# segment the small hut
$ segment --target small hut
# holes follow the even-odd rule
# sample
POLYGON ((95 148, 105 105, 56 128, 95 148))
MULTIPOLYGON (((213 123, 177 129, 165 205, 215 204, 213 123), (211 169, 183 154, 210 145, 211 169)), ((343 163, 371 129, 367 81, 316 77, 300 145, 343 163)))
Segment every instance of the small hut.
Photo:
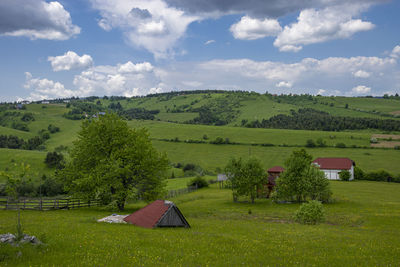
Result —
POLYGON ((131 214, 124 218, 124 221, 135 225, 147 228, 164 227, 182 227, 189 228, 190 226, 185 218, 178 208, 173 202, 165 200, 156 200, 143 208, 131 214))
POLYGON ((275 180, 279 177, 282 172, 284 172, 284 168, 280 166, 275 166, 267 170, 268 174, 268 182, 267 187, 268 189, 267 198, 269 198, 271 193, 273 190, 276 184, 275 180))

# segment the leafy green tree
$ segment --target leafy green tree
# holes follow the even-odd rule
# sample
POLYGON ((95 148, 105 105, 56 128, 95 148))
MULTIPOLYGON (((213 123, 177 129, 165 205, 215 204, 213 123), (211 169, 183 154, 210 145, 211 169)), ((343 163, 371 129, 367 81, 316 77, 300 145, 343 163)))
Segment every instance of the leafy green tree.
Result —
POLYGON ((286 200, 300 202, 306 201, 308 199, 326 201, 330 200, 331 192, 329 186, 329 182, 322 171, 321 171, 316 167, 311 164, 312 157, 303 149, 297 151, 293 151, 291 156, 285 161, 285 171, 276 181, 276 198, 282 200, 286 200))
POLYGON ((64 157, 62 153, 59 153, 55 151, 53 152, 48 152, 45 159, 45 163, 49 168, 53 168, 62 169, 64 166, 64 157))
POLYGON ((306 147, 312 148, 317 146, 316 145, 314 141, 315 140, 309 139, 306 141, 306 147))
POLYGON ((238 196, 249 196, 253 204, 256 197, 258 189, 262 188, 263 185, 267 183, 267 177, 265 172, 261 165, 261 163, 258 159, 252 158, 244 162, 240 157, 238 160, 232 158, 225 168, 225 172, 228 176, 228 178, 231 183, 234 201, 236 201, 238 196))
POLYGON ((343 181, 349 181, 351 176, 350 172, 346 170, 342 170, 339 174, 340 179, 343 181))
POLYGON ((153 148, 146 129, 130 129, 125 121, 115 114, 107 114, 91 121, 84 121, 70 154, 71 160, 62 171, 58 174, 63 180, 67 190, 79 196, 86 198, 100 197, 105 204, 115 204, 120 210, 124 209, 125 202, 128 196, 139 198, 148 201, 156 199, 165 193, 165 181, 167 174, 168 161, 165 154, 159 153, 153 148))

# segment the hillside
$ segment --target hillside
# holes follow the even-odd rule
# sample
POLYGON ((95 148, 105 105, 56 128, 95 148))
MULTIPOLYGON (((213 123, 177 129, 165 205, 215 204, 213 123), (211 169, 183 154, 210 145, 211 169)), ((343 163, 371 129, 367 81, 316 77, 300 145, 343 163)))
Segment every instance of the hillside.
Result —
POLYGON ((395 174, 400 173, 400 150, 394 150, 394 140, 382 139, 387 149, 377 148, 371 149, 371 135, 389 133, 388 131, 373 129, 334 131, 257 128, 240 127, 251 121, 266 119, 276 116, 289 116, 300 109, 309 108, 329 113, 334 116, 341 116, 348 121, 352 118, 364 118, 381 121, 384 126, 387 118, 396 123, 400 121, 393 113, 400 109, 400 100, 396 98, 357 98, 310 96, 276 96, 244 92, 200 91, 163 94, 134 98, 114 97, 73 99, 68 103, 59 100, 49 104, 34 103, 26 105, 24 110, 15 110, 12 105, 1 105, 0 113, 1 117, 0 135, 15 136, 26 141, 30 139, 39 138, 42 142, 31 150, 15 149, 0 148, 0 169, 11 171, 15 169, 14 163, 25 162, 30 163, 36 175, 50 174, 54 171, 46 167, 43 162, 48 151, 61 151, 68 157, 67 149, 71 147, 82 122, 81 117, 96 115, 100 112, 117 112, 129 120, 128 124, 132 127, 147 128, 156 148, 167 153, 171 163, 195 163, 207 170, 214 173, 223 168, 231 157, 240 157, 256 156, 262 160, 265 168, 275 165, 282 165, 291 151, 300 147, 305 147, 309 139, 316 143, 320 142, 324 146, 306 149, 314 156, 349 157, 356 161, 357 166, 365 170, 385 169, 395 174), (50 125, 59 128, 58 132, 49 133, 50 125), (22 124, 23 130, 12 128, 17 124, 22 124), (22 122, 22 117, 30 119, 22 122), (212 124, 224 124, 218 127, 212 124))

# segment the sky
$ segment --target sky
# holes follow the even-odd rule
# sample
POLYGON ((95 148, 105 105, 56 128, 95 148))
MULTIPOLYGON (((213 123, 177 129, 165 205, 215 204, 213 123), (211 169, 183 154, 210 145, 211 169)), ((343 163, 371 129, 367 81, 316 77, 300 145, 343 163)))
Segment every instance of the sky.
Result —
POLYGON ((179 90, 242 90, 271 93, 355 96, 393 94, 400 92, 400 0, 240 0, 63 0, 55 1, 33 0, 0 0, 0 102, 93 96, 115 95, 128 97, 179 90))

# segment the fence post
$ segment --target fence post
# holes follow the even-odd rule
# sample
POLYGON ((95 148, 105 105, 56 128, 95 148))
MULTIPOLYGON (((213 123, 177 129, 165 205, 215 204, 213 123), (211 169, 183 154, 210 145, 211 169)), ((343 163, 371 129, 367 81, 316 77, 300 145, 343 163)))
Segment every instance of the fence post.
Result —
POLYGON ((26 198, 24 198, 24 209, 26 209, 26 198))
POLYGON ((42 197, 40 200, 40 205, 39 209, 42 211, 43 210, 42 201, 42 197))
POLYGON ((8 204, 9 198, 7 198, 6 207, 7 210, 8 208, 8 204))

